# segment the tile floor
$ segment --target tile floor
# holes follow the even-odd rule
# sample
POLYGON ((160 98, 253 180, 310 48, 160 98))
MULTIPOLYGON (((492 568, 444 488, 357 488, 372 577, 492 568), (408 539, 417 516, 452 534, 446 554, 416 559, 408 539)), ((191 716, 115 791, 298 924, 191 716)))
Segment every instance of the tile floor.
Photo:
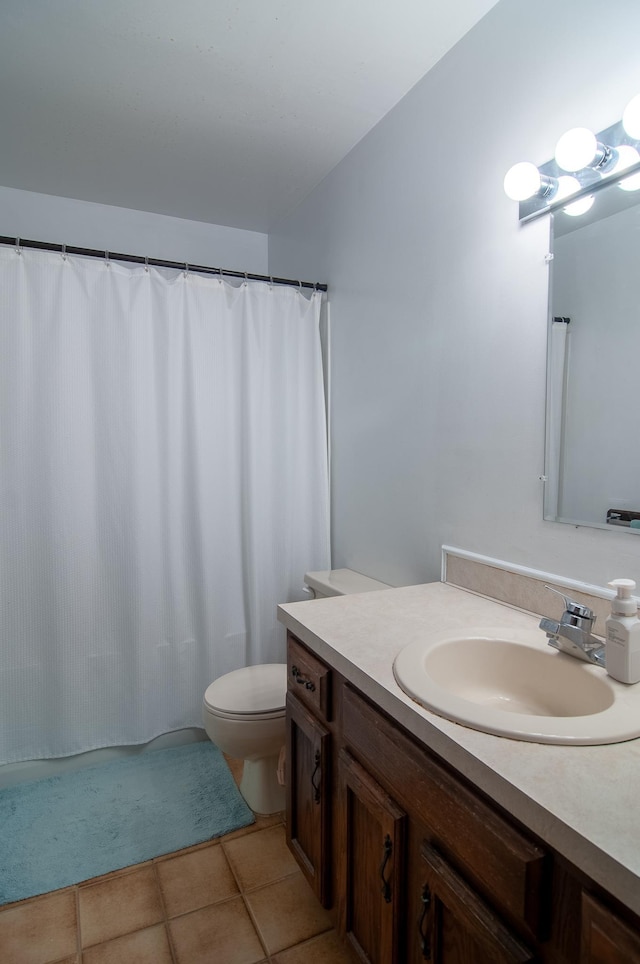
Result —
MULTIPOLYGON (((4 964, 268 964, 351 964, 352 958, 340 945, 329 917, 317 901, 286 846, 282 813, 269 817, 257 817, 254 825, 209 842, 42 896, 0 907, 0 961, 4 964)), ((237 780, 239 767, 229 760, 237 780)))

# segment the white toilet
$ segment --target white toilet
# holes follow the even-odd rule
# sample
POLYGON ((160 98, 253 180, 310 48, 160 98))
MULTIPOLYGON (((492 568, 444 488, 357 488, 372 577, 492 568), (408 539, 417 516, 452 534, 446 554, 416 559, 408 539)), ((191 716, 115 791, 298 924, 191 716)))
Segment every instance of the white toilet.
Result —
MULTIPOLYGON (((285 740, 285 705, 287 685, 287 665, 283 664, 265 664, 241 668, 220 677, 207 687, 203 701, 203 726, 211 741, 232 758, 245 760, 240 790, 250 808, 256 813, 267 814, 285 810, 285 789, 278 780, 278 763, 285 740)), ((348 569, 306 573, 305 582, 311 595, 316 598, 390 588, 384 584, 348 569)))

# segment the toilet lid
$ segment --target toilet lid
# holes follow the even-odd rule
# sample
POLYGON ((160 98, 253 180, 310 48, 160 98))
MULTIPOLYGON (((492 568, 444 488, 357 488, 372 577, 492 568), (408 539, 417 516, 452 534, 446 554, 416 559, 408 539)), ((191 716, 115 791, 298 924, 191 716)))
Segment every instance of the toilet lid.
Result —
POLYGON ((284 711, 287 685, 287 664, 263 664, 258 666, 245 667, 231 672, 217 679, 207 687, 204 697, 205 704, 211 709, 226 715, 257 716, 269 713, 280 713, 284 711))

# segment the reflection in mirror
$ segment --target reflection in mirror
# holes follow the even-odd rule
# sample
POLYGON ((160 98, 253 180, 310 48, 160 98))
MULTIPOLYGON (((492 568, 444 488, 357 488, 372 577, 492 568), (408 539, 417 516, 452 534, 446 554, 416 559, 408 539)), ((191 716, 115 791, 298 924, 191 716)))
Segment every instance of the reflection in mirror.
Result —
POLYGON ((544 519, 640 533, 640 190, 630 191, 613 184, 597 193, 589 214, 575 219, 561 210, 552 216, 552 261, 550 267, 550 316, 548 342, 547 419, 544 519))

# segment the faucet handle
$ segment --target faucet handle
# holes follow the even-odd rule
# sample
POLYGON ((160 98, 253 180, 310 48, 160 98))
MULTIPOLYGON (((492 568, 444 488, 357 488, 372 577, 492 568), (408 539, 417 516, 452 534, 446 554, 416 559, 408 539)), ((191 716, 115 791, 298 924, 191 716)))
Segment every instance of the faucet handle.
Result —
POLYGON ((563 597, 565 605, 565 609, 568 614, 579 618, 594 619, 594 612, 588 607, 573 600, 562 592, 550 586, 545 585, 545 588, 563 597))

